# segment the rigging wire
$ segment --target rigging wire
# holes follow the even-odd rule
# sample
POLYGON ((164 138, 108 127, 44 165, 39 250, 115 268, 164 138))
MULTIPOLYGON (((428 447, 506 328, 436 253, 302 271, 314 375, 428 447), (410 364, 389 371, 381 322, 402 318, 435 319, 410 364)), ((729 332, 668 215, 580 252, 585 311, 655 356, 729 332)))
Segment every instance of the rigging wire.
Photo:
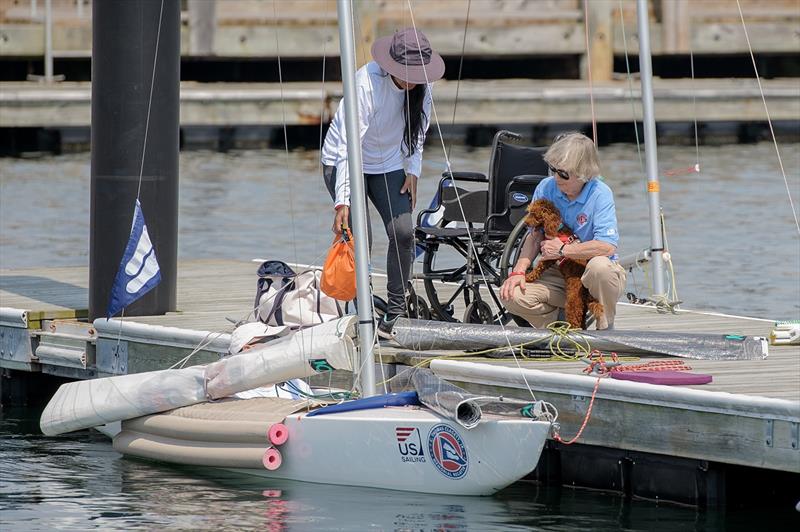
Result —
POLYGON ((637 153, 640 165, 640 170, 644 175, 645 167, 642 152, 640 137, 639 133, 632 78, 628 49, 626 34, 622 0, 619 0, 620 25, 622 32, 624 53, 626 68, 626 76, 628 84, 629 101, 631 102, 631 106, 634 130, 637 149, 637 153))
MULTIPOLYGON (((695 146, 695 165, 694 169, 698 174, 700 171, 700 163, 699 140, 697 114, 697 99, 695 87, 695 83, 696 79, 695 74, 695 68, 691 34, 688 41, 690 59, 691 81, 692 102, 693 116, 693 122, 695 146)), ((691 18, 690 14, 687 18, 691 29, 691 18)), ((687 10, 690 9, 690 3, 687 1, 687 10)))
POLYGON ((800 236, 800 224, 798 217, 792 198, 788 181, 780 153, 768 107, 759 75, 758 70, 743 14, 740 2, 740 0, 736 0, 737 6, 740 16, 741 22, 755 74, 756 79, 765 111, 772 139, 780 168, 786 188, 787 194, 798 234, 800 236))
MULTIPOLYGON (((463 66, 465 53, 467 32, 469 24, 469 20, 471 5, 471 0, 468 0, 462 41, 461 53, 459 63, 459 67, 453 109, 453 114, 451 122, 451 127, 455 126, 455 122, 460 86, 460 82, 462 78, 463 66)), ((455 141, 451 138, 450 144, 447 151, 447 155, 449 159, 454 142, 455 141)))
POLYGON ((588 0, 583 0, 584 14, 584 21, 587 67, 591 115, 593 140, 596 147, 598 143, 597 134, 597 126, 594 103, 593 84, 591 57, 591 50, 589 36, 589 22, 588 0))
POLYGON ((154 86, 161 29, 163 13, 164 0, 161 0, 154 56, 153 65, 146 118, 141 160, 136 199, 139 200, 143 175, 143 170, 145 159, 148 134, 154 86))
MULTIPOLYGON (((163 15, 164 0, 161 0, 154 53, 153 65, 146 117, 144 136, 142 144, 142 154, 138 179, 137 188, 136 203, 138 203, 140 198, 141 186, 143 178, 143 169, 145 160, 150 118, 151 112, 158 53, 163 15)), ((119 353, 125 308, 123 308, 120 315, 120 323, 117 340, 116 349, 116 353, 119 353)))
MULTIPOLYGON (((433 97, 431 99, 431 108, 434 118, 445 158, 446 167, 448 172, 452 172, 451 163, 445 145, 433 97)), ((532 398, 535 400, 535 395, 524 371, 507 335, 506 336, 506 341, 516 364, 521 374, 526 387, 532 398)), ((411 4, 411 0, 407 0, 411 20, 417 39, 418 48, 421 56, 421 47, 419 43, 419 38, 411 4)), ((488 281, 480 261, 476 262, 487 290, 491 292, 491 288, 488 281)), ((474 241, 470 232, 468 230, 467 235, 470 248, 477 258, 479 256, 474 241)), ((466 220, 466 216, 461 199, 460 194, 455 194, 463 220, 466 220)), ((497 321, 505 332, 505 326, 500 319, 497 321)), ((430 84, 427 78, 427 70, 423 69, 428 85, 430 84)))
POLYGON ((282 129, 284 141, 284 147, 286 167, 286 175, 288 187, 288 195, 291 221, 292 243, 296 264, 298 261, 296 230, 294 220, 294 193, 290 171, 290 156, 288 148, 288 134, 286 120, 284 90, 283 86, 282 67, 280 49, 280 40, 278 35, 277 12, 276 1, 272 1, 273 17, 276 24, 275 31, 275 38, 280 97, 281 102, 282 129))

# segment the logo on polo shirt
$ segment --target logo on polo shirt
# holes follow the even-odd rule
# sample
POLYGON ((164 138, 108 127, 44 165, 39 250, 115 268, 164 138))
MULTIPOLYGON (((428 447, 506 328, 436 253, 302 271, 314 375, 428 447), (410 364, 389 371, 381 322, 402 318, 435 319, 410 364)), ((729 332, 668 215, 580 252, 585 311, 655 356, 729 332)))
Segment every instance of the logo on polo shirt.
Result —
POLYGON ((584 213, 581 213, 577 215, 576 220, 579 228, 586 224, 588 220, 588 216, 584 213))

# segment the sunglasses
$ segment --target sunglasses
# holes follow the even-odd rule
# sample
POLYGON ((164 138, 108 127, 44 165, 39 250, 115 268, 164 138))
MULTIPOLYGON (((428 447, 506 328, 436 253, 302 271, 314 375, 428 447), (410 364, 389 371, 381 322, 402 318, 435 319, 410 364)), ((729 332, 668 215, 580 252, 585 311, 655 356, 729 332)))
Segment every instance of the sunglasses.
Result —
POLYGON ((548 165, 548 168, 551 173, 552 174, 557 175, 562 179, 567 180, 571 179, 569 173, 563 170, 556 168, 552 166, 548 165))

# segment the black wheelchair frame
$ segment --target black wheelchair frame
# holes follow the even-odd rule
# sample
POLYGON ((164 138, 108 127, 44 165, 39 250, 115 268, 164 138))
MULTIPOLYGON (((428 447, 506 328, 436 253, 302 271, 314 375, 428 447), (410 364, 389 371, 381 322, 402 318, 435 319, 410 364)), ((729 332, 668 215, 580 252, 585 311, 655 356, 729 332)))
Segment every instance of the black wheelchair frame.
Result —
POLYGON ((438 203, 419 213, 415 233, 417 243, 424 251, 421 277, 430 306, 429 311, 423 299, 412 292, 409 301, 419 309, 424 308, 431 318, 446 321, 459 321, 455 314, 453 303, 462 296, 466 307, 462 321, 469 323, 507 323, 513 318, 519 325, 527 325, 524 321, 506 312, 495 291, 500 287, 517 258, 521 243, 527 233, 523 215, 536 187, 547 176, 547 166, 542 158, 547 148, 524 146, 520 135, 504 130, 496 134, 493 141, 488 175, 475 172, 443 172, 437 191, 438 203), (451 248, 464 260, 464 265, 439 267, 436 263, 436 254, 444 246, 451 248), (425 216, 439 212, 443 218, 433 227, 422 226, 425 216), (474 187, 478 185, 478 190, 470 190, 458 186, 459 182, 474 187), (485 300, 491 298, 497 311, 485 300), (452 283, 447 289, 442 283, 452 283))

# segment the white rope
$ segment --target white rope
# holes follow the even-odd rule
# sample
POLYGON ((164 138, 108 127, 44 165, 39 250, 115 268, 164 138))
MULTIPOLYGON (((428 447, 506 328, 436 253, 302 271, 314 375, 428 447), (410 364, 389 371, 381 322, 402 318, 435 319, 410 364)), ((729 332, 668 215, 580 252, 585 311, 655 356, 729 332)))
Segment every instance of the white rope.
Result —
POLYGON ((736 0, 744 33, 748 47, 755 74, 766 115, 772 139, 775 149, 778 161, 785 185, 790 205, 793 215, 798 235, 800 235, 800 224, 798 217, 792 198, 790 189, 775 135, 774 130, 767 103, 765 97, 753 51, 747 30, 741 6, 739 0, 736 0))

